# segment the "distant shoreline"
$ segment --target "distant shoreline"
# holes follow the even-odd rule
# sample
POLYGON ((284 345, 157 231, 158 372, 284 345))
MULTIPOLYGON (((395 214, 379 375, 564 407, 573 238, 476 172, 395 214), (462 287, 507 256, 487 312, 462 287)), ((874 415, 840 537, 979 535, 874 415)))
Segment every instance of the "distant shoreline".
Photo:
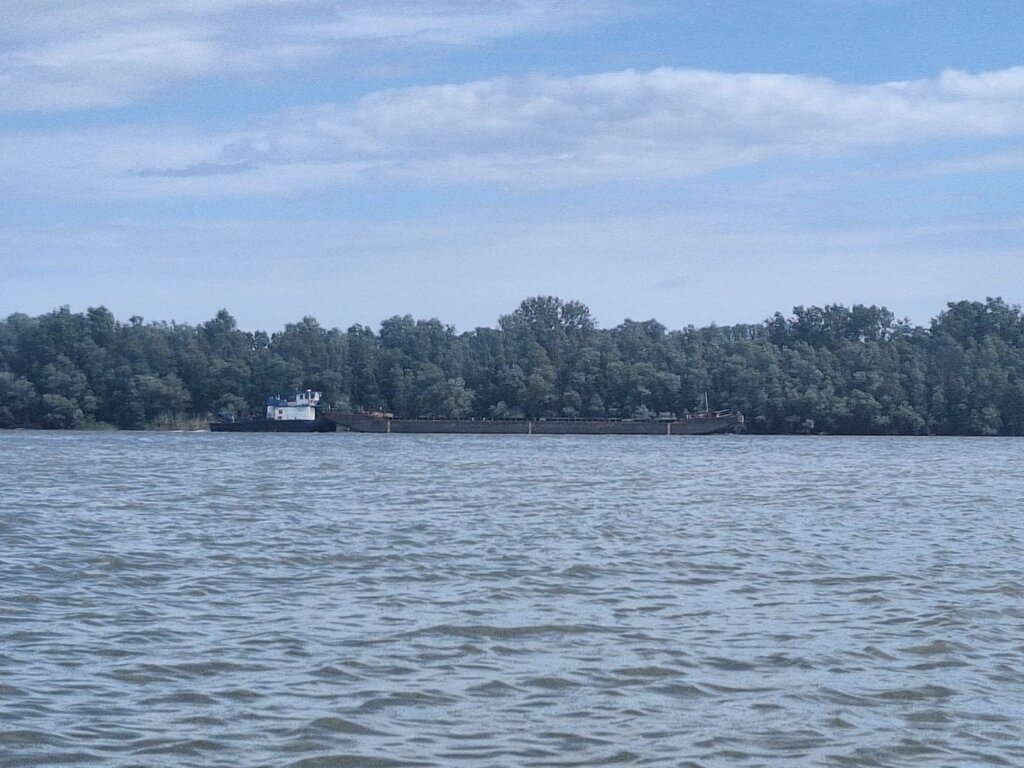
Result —
POLYGON ((384 320, 377 330, 357 325, 346 330, 322 328, 311 316, 276 333, 242 331, 226 310, 197 326, 132 319, 121 323, 103 306, 75 314, 65 307, 35 318, 14 313, 0 322, 0 428, 204 430, 207 420, 260 416, 266 397, 304 387, 323 392, 323 402, 341 411, 388 411, 400 418, 555 419, 670 419, 707 408, 742 412, 750 434, 1024 436, 1024 321, 1019 308, 997 299, 953 302, 927 326, 915 326, 882 306, 795 307, 789 316, 777 313, 762 323, 669 330, 655 320, 631 321, 602 330, 583 303, 538 295, 498 319, 497 326, 460 333, 439 321, 397 316, 384 320))

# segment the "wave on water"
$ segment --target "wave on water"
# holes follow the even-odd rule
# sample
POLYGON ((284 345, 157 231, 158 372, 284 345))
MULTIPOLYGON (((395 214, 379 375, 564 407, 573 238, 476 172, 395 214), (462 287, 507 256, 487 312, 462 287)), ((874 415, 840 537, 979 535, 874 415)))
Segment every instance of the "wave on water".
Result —
POLYGON ((0 434, 0 458, 7 467, 32 466, 0 490, 0 765, 13 766, 65 763, 171 766, 593 766, 823 766, 1024 765, 1024 647, 1021 643, 1024 543, 1016 501, 1024 495, 1024 448, 1016 441, 868 438, 539 438, 326 435, 66 434, 22 432, 0 434))

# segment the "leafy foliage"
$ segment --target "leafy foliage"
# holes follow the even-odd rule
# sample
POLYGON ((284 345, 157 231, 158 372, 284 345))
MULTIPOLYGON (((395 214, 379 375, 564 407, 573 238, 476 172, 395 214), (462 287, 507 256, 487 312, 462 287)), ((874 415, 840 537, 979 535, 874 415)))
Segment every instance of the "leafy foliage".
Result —
POLYGON ((499 319, 497 328, 480 328, 460 334, 440 321, 398 316, 385 320, 377 332, 358 324, 346 330, 324 328, 310 316, 275 333, 242 331, 226 309, 199 326, 131 319, 122 324, 101 306, 76 315, 66 307, 36 318, 17 313, 0 322, 0 427, 78 428, 101 424, 137 429, 213 414, 258 411, 265 396, 308 387, 324 391, 324 400, 341 408, 386 409, 405 416, 470 417, 653 417, 700 409, 706 391, 715 407, 743 410, 750 432, 780 433, 1024 435, 1024 320, 1020 308, 996 299, 954 302, 924 329, 896 319, 888 309, 872 306, 796 307, 789 318, 779 313, 759 324, 670 331, 654 320, 625 322, 611 329, 599 329, 585 304, 535 296, 499 319))

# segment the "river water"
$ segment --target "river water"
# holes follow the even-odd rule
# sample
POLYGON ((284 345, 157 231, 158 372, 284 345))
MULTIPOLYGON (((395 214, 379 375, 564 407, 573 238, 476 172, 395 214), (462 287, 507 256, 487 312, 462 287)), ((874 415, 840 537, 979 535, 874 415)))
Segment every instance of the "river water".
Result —
POLYGON ((395 766, 1024 766, 1024 441, 1010 439, 549 437, 6 432, 0 440, 0 765, 391 767, 395 766))

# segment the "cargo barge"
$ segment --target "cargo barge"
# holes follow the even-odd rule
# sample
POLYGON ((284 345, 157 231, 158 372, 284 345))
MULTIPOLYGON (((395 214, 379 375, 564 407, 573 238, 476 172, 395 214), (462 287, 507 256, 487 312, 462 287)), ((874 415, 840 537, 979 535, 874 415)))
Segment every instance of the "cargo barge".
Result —
POLYGON ((705 411, 686 415, 681 418, 639 420, 606 418, 491 419, 399 418, 384 412, 363 413, 329 410, 324 413, 324 417, 344 430, 363 433, 448 434, 609 435, 707 435, 733 431, 745 422, 742 413, 733 410, 705 411))
POLYGON ((279 432, 304 433, 346 431, 361 433, 408 434, 495 434, 558 435, 706 435, 733 431, 744 422, 741 412, 730 410, 706 410, 674 418, 645 419, 601 418, 402 418, 383 411, 357 412, 323 409, 320 405, 321 392, 306 390, 283 399, 279 397, 267 398, 264 418, 222 419, 208 424, 212 432, 279 432))

